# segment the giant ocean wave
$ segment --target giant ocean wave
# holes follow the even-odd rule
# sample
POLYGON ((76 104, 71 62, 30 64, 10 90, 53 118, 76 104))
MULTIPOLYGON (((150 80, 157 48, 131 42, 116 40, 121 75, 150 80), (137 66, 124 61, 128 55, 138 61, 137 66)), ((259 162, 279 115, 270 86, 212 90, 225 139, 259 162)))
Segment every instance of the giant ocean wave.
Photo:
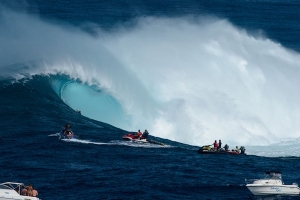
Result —
POLYGON ((108 32, 97 28, 98 36, 92 36, 75 27, 43 21, 37 17, 2 9, 0 14, 0 62, 1 78, 12 78, 16 80, 36 75, 49 76, 49 84, 65 103, 74 109, 79 109, 86 116, 126 130, 148 129, 152 135, 192 145, 212 143, 216 138, 234 144, 245 144, 266 145, 287 138, 294 138, 299 136, 300 105, 299 107, 300 95, 298 88, 300 74, 299 67, 299 54, 283 47, 259 34, 251 35, 247 31, 234 26, 226 20, 197 17, 173 18, 146 17, 133 20, 131 26, 118 26, 108 32))

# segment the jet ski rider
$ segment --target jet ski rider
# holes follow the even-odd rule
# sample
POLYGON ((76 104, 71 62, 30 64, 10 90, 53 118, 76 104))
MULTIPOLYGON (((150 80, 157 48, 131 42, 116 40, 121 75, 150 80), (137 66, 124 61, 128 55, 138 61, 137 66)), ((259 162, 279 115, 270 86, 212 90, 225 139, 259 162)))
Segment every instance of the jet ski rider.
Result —
POLYGON ((149 134, 149 131, 148 133, 147 129, 143 132, 142 137, 143 137, 147 139, 147 138, 149 134))
POLYGON ((137 138, 141 139, 142 135, 142 133, 139 129, 136 136, 137 136, 137 138))
POLYGON ((69 121, 67 124, 63 126, 62 130, 64 135, 67 135, 72 134, 71 127, 71 125, 69 121))

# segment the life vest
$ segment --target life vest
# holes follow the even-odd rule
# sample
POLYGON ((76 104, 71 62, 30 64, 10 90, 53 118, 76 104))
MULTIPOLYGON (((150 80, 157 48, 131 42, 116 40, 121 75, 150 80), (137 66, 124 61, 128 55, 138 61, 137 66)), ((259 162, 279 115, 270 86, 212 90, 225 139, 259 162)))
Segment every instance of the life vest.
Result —
POLYGON ((216 142, 212 145, 214 145, 214 148, 218 148, 218 143, 216 142))
POLYGON ((142 136, 142 132, 141 134, 140 130, 137 134, 138 136, 142 136))

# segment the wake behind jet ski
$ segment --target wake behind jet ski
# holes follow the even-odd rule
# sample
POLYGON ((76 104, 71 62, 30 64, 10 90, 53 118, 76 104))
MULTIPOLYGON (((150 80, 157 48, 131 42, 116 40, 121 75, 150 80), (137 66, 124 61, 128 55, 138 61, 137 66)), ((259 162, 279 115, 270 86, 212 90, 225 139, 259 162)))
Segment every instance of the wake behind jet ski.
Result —
POLYGON ((139 129, 137 133, 130 133, 123 135, 122 139, 124 140, 137 142, 142 143, 147 143, 156 144, 164 146, 164 144, 157 141, 149 140, 148 137, 149 133, 146 129, 144 132, 145 133, 141 133, 139 129))

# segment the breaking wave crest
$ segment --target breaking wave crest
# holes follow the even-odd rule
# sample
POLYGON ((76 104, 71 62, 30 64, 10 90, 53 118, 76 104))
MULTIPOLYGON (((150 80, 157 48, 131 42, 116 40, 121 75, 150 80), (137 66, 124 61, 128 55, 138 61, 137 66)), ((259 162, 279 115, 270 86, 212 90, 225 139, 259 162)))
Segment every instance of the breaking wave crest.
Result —
POLYGON ((251 35, 246 31, 234 26, 226 20, 199 17, 191 18, 156 18, 150 17, 140 18, 132 22, 133 26, 121 26, 109 31, 98 30, 98 38, 81 31, 75 27, 58 25, 45 22, 37 17, 2 9, 0 14, 0 42, 2 47, 0 51, 0 66, 2 78, 12 77, 18 79, 35 75, 51 75, 50 84, 64 102, 74 109, 78 109, 86 116, 128 130, 148 129, 152 135, 192 145, 212 143, 216 138, 230 144, 243 144, 267 145, 273 142, 277 142, 287 137, 292 138, 299 136, 300 104, 300 94, 298 90, 300 73, 299 68, 299 54, 287 49, 276 43, 260 35, 251 35))

